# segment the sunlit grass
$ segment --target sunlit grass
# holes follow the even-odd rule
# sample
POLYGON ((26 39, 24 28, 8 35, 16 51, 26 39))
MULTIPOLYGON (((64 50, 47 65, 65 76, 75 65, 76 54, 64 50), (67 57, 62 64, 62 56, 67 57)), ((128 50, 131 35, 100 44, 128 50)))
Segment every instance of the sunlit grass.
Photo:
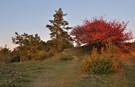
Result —
POLYGON ((79 73, 80 69, 80 60, 73 59, 69 61, 61 61, 60 59, 56 59, 45 62, 46 61, 38 61, 19 63, 15 63, 7 65, 0 65, 0 87, 134 87, 135 85, 134 80, 135 82, 135 73, 134 75, 135 70, 134 66, 135 62, 135 58, 131 61, 133 61, 133 65, 126 65, 124 71, 120 71, 119 73, 115 74, 113 73, 109 74, 95 75, 81 74, 79 73))

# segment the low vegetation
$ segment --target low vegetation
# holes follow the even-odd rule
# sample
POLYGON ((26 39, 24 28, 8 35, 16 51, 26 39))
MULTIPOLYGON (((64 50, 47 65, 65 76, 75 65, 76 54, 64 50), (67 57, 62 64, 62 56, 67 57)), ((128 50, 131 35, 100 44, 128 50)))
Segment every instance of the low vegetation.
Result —
MULTIPOLYGON (((135 86, 134 82, 135 78, 135 76, 133 72, 135 71, 134 66, 135 68, 135 58, 132 58, 132 64, 130 65, 124 65, 124 69, 122 69, 118 72, 117 73, 101 74, 91 74, 83 73, 83 74, 79 72, 80 70, 81 62, 81 58, 77 57, 78 59, 73 58, 73 59, 68 62, 69 61, 62 61, 58 58, 56 58, 52 60, 51 59, 47 61, 37 61, 29 62, 31 61, 20 63, 4 64, 3 63, 0 67, 0 87, 109 87, 107 86, 114 87, 133 87, 135 86)), ((78 51, 77 49, 76 53, 78 51)))
POLYGON ((106 74, 112 72, 116 72, 120 70, 122 68, 123 64, 121 60, 120 61, 120 56, 117 56, 115 53, 115 49, 113 44, 111 43, 113 42, 109 42, 105 44, 106 50, 100 54, 98 52, 96 47, 93 48, 90 55, 85 55, 85 56, 82 61, 82 63, 81 72, 85 72, 97 74, 106 74))
POLYGON ((70 55, 63 55, 65 54, 58 56, 59 59, 63 61, 68 61, 73 59, 74 58, 70 55))

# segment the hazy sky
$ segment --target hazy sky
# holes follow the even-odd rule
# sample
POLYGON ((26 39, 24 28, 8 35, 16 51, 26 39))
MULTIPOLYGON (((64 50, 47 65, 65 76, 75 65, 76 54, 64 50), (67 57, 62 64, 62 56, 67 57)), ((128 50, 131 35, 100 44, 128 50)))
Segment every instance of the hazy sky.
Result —
POLYGON ((15 32, 18 32, 20 34, 25 33, 23 32, 30 34, 36 34, 36 33, 40 35, 42 40, 47 41, 49 38, 49 31, 45 26, 50 23, 49 22, 50 19, 53 19, 53 15, 55 12, 55 10, 57 10, 60 8, 62 8, 63 12, 68 14, 64 18, 71 24, 69 25, 73 27, 75 26, 83 23, 83 19, 92 19, 92 17, 96 16, 100 16, 105 15, 105 19, 109 20, 116 19, 119 21, 123 21, 127 22, 129 21, 127 28, 128 31, 132 31, 135 37, 135 0, 0 0, 0 46, 4 46, 6 43, 8 47, 12 49, 12 48, 16 46, 12 43, 12 36, 13 38, 15 36, 15 32))

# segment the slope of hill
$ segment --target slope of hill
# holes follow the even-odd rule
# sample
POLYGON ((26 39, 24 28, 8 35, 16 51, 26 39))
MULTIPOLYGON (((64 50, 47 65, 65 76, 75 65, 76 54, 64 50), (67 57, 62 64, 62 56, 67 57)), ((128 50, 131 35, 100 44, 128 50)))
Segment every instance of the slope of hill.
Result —
POLYGON ((0 87, 134 87, 135 85, 134 80, 135 82, 135 73, 134 75, 135 69, 134 70, 135 65, 135 58, 132 59, 132 65, 125 65, 125 70, 123 70, 116 74, 112 73, 111 74, 97 75, 88 75, 87 73, 83 74, 82 75, 79 71, 81 64, 81 60, 85 54, 88 54, 90 49, 89 47, 80 47, 82 48, 77 48, 67 49, 62 53, 59 54, 57 58, 52 58, 46 61, 35 61, 20 63, 14 63, 7 65, 0 65, 0 87), (70 60, 61 60, 61 55, 70 55, 74 58, 70 60))

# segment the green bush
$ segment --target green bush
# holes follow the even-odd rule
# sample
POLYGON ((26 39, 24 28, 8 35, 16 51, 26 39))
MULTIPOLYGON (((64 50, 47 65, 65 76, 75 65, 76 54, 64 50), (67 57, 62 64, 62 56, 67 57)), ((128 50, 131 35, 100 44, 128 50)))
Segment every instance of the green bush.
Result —
POLYGON ((74 58, 70 55, 63 55, 65 54, 59 56, 59 58, 60 60, 65 61, 72 60, 74 58))
POLYGON ((120 58, 113 53, 112 54, 113 49, 112 44, 108 43, 107 45, 106 43, 106 51, 100 54, 97 52, 97 48, 94 47, 92 50, 91 55, 86 55, 83 59, 82 61, 81 72, 85 72, 97 74, 104 74, 112 72, 117 72, 123 65, 121 61, 120 62, 120 58))
POLYGON ((47 53, 46 51, 46 55, 45 53, 44 59, 50 58, 50 57, 54 56, 54 51, 48 51, 47 53))
POLYGON ((46 54, 46 52, 44 51, 39 51, 37 56, 37 60, 41 60, 44 59, 44 58, 46 54))
POLYGON ((0 50, 0 61, 1 63, 5 63, 6 64, 11 63, 11 61, 13 58, 13 56, 11 50, 10 51, 8 47, 7 49, 6 45, 5 47, 1 47, 0 50))

